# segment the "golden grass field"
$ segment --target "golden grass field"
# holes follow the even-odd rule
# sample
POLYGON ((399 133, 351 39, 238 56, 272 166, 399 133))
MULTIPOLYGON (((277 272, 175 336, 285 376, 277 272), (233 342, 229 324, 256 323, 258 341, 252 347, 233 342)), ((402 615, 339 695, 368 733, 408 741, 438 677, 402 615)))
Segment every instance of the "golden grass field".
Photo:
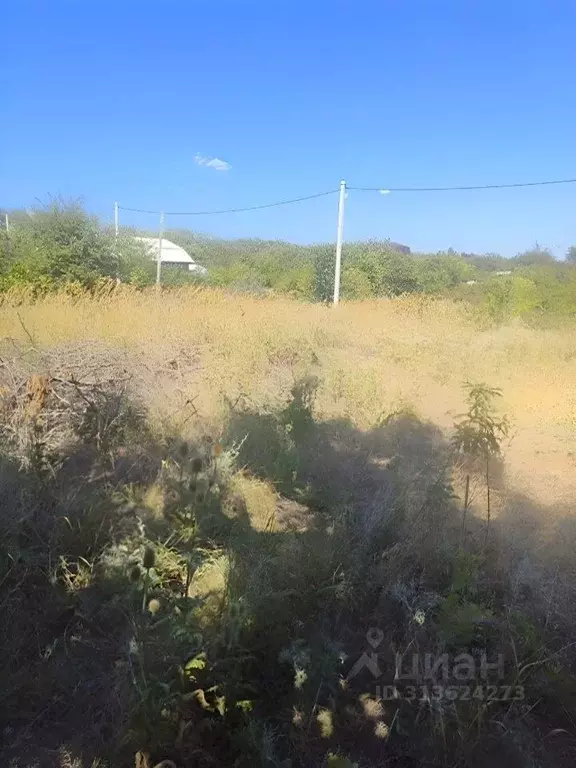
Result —
MULTIPOLYGON (((17 768, 123 766, 155 764, 137 755, 174 756, 173 766, 288 765, 268 758, 275 743, 268 720, 289 736, 288 754, 296 756, 295 766, 360 765, 335 753, 362 754, 362 765, 386 765, 392 752, 428 756, 422 766, 573 765, 573 656, 576 524, 576 336, 571 328, 535 329, 519 324, 487 329, 472 308, 447 300, 414 297, 326 306, 276 297, 257 298, 209 289, 140 292, 121 286, 95 296, 58 294, 34 301, 8 294, 0 304, 0 357, 3 411, 11 452, 0 466, 4 540, 24 542, 32 554, 8 568, 7 630, 0 640, 7 648, 5 709, 16 724, 7 752, 17 768), (454 718, 452 704, 415 715, 411 745, 391 736, 399 709, 377 699, 368 713, 366 680, 323 691, 332 640, 350 662, 363 652, 369 627, 385 627, 389 649, 462 650, 482 641, 506 655, 508 681, 526 681, 527 697, 514 710, 509 701, 462 702, 454 718), (232 726, 233 736, 264 728, 250 748, 263 762, 225 762, 229 720, 221 720, 218 740, 204 740, 199 724, 218 720, 177 698, 181 719, 156 727, 175 678, 172 659, 187 658, 197 629, 208 658, 205 687, 209 693, 220 685, 244 700, 244 677, 234 678, 239 659, 263 718, 232 726), (466 410, 465 381, 499 387, 498 411, 512 423, 500 460, 492 457, 480 470, 448 446, 455 420, 466 410), (117 390, 139 409, 138 432, 122 431, 118 443, 100 441, 100 429, 85 432, 92 423, 104 424, 117 390), (302 638, 313 649, 319 632, 322 640, 310 665, 310 685, 286 687, 285 660, 302 638), (148 608, 132 578, 134 561, 152 546, 160 579, 148 608), (142 656, 143 690, 123 665, 127 635, 135 632, 149 657, 142 656), (93 721, 108 724, 110 739, 93 735, 77 717, 88 708, 93 721), (37 625, 58 651, 49 662, 36 648, 37 625), (95 412, 84 395, 112 382, 95 412), (298 383, 315 381, 316 397, 298 400, 298 383), (521 762, 510 762, 503 746, 516 739, 521 762), (63 592, 73 611, 59 631, 63 592), (52 711, 54 686, 71 699, 52 711), (463 501, 465 477, 471 479, 470 515, 463 501), (199 603, 181 614, 182 591, 199 603), (490 463, 490 491, 483 473, 490 463), (17 638, 31 638, 23 652, 17 638)), ((333 659, 335 680, 344 673, 333 659)))
POLYGON ((362 431, 374 426, 384 415, 406 408, 448 431, 463 407, 463 381, 480 381, 502 389, 501 410, 513 420, 512 439, 504 448, 506 487, 526 494, 547 507, 566 506, 576 495, 576 333, 567 328, 539 330, 516 325, 480 331, 471 310, 449 301, 412 297, 389 300, 343 303, 337 308, 306 304, 279 297, 261 299, 209 290, 184 289, 163 294, 122 291, 97 299, 51 296, 36 302, 12 306, 5 302, 0 315, 0 335, 26 342, 29 335, 41 346, 72 345, 81 351, 83 342, 97 341, 127 356, 136 385, 157 419, 177 424, 185 419, 186 404, 191 398, 202 422, 216 432, 222 428, 227 403, 246 395, 255 406, 266 408, 284 402, 295 380, 311 371, 321 379, 316 406, 317 418, 347 417, 362 431))

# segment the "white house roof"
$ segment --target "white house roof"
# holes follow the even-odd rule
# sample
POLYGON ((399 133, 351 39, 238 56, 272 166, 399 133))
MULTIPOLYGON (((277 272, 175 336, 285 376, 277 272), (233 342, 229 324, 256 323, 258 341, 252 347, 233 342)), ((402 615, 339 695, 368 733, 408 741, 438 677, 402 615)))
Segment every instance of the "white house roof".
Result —
MULTIPOLYGON (((190 271, 195 271, 204 274, 208 271, 205 268, 197 264, 191 256, 181 247, 166 238, 162 238, 161 263, 173 263, 187 264, 190 271)), ((134 238, 146 245, 151 256, 155 261, 158 257, 159 245, 160 241, 159 238, 141 237, 134 238)))
MULTIPOLYGON (((191 256, 181 247, 172 242, 166 238, 162 238, 162 246, 161 261, 169 263, 195 263, 191 256)), ((147 246, 153 259, 157 258, 159 247, 159 238, 141 237, 135 238, 147 246)))

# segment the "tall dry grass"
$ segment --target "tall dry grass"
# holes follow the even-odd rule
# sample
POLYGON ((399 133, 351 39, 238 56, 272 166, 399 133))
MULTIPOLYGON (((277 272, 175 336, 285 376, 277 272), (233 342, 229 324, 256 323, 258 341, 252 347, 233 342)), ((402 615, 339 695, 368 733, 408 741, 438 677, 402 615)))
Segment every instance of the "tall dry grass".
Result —
POLYGON ((278 297, 256 298, 213 290, 185 289, 158 294, 154 291, 141 293, 123 287, 99 297, 51 295, 35 302, 5 298, 0 315, 0 335, 28 342, 30 336, 40 345, 56 346, 98 341, 133 356, 134 373, 160 418, 170 418, 175 409, 192 397, 198 413, 216 429, 224 419, 227 404, 245 395, 260 407, 276 405, 286 397, 296 378, 313 371, 321 380, 316 405, 320 418, 348 417, 360 429, 368 429, 393 410, 407 408, 447 429, 462 406, 462 381, 484 381, 503 390, 503 408, 514 422, 514 438, 506 454, 511 482, 547 502, 563 501, 576 490, 573 479, 576 418, 576 336, 565 328, 539 330, 516 325, 480 331, 472 311, 466 305, 414 296, 388 300, 343 303, 336 309, 278 297))
MULTIPOLYGON (((571 565, 575 534, 569 501, 575 497, 573 465, 576 338, 562 330, 535 330, 517 325, 483 331, 465 305, 419 297, 343 304, 336 309, 273 297, 259 299, 206 289, 140 293, 123 288, 94 296, 57 294, 34 301, 13 295, 4 298, 0 313, 0 360, 7 383, 3 398, 11 436, 28 428, 29 445, 6 456, 2 465, 4 529, 31 554, 8 564, 11 634, 33 637, 29 627, 37 623, 54 658, 47 665, 35 637, 24 655, 15 641, 4 668, 9 715, 18 726, 9 740, 16 754, 23 754, 21 733, 37 734, 36 722, 44 723, 43 750, 84 740, 85 724, 72 716, 88 707, 103 732, 88 738, 96 755, 113 754, 114 737, 127 753, 109 765, 132 765, 135 749, 178 758, 181 765, 288 765, 279 755, 294 755, 293 766, 355 764, 335 753, 362 755, 362 765, 381 765, 405 754, 431 765, 491 766, 506 740, 515 744, 524 764, 566 766, 541 760, 551 735, 569 734, 573 682, 570 675, 576 576, 571 565), (528 669, 546 673, 528 680, 526 702, 439 704, 418 710, 406 702, 380 702, 364 679, 347 687, 342 666, 361 656, 370 626, 387 631, 386 650, 455 651, 485 648, 506 654, 508 683, 517 683, 528 669), (483 478, 472 477, 467 536, 461 535, 461 471, 444 435, 464 408, 462 381, 482 381, 503 391, 502 410, 511 418, 515 435, 491 481, 496 522, 489 543, 472 513, 483 514, 483 478), (55 384, 47 412, 31 424, 30 380, 55 384), (72 692, 73 705, 44 713, 55 689, 72 692), (224 719, 222 704, 195 697, 225 690, 231 709, 224 719), (147 608, 150 566, 144 553, 155 550, 153 596, 147 608), (234 701, 256 707, 255 715, 243 719, 232 709, 234 701), (189 687, 174 667, 191 661, 189 687), (251 758, 226 763, 227 749, 251 758), (127 407, 134 393, 148 408, 127 407), (62 586, 73 612, 62 611, 62 586), (127 637, 132 636, 129 665, 125 663, 127 637), (121 397, 105 383, 121 382, 121 397), (35 619, 49 605, 49 621, 35 619), (86 393, 99 404, 86 408, 86 393), (43 595, 35 607, 27 595, 43 595), (64 415, 71 423, 62 438, 64 415)), ((562 761, 574 743, 566 738, 556 751, 562 761)))

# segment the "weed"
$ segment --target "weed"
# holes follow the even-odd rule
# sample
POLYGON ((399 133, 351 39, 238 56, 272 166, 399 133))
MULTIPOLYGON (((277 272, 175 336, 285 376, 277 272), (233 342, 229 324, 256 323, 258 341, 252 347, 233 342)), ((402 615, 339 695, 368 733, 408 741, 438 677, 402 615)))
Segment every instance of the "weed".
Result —
MULTIPOLYGON (((479 458, 485 462, 486 497, 487 511, 485 541, 486 543, 490 531, 491 515, 490 484, 490 459, 500 454, 502 441, 509 436, 510 425, 507 416, 498 417, 494 411, 493 404, 494 399, 502 395, 501 390, 482 384, 465 383, 464 387, 467 393, 468 411, 456 419, 452 444, 456 451, 464 454, 472 458, 479 458)), ((462 530, 465 534, 465 519, 468 507, 469 477, 467 474, 465 500, 462 521, 462 530)))

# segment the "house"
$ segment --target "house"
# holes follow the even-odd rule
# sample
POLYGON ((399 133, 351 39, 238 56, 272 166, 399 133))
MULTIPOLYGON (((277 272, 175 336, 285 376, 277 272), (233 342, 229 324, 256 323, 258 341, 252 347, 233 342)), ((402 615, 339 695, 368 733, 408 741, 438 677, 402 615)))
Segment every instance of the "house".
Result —
POLYGON ((394 250, 405 255, 411 255, 411 249, 410 247, 396 242, 390 241, 388 246, 394 250))
MULTIPOLYGON (((166 238, 162 238, 161 261, 161 265, 174 265, 180 268, 187 268, 191 272, 204 276, 208 273, 207 269, 201 265, 197 264, 191 256, 181 247, 166 238)), ((135 239, 141 242, 146 246, 151 258, 156 261, 158 257, 160 239, 148 237, 136 237, 135 239)))

